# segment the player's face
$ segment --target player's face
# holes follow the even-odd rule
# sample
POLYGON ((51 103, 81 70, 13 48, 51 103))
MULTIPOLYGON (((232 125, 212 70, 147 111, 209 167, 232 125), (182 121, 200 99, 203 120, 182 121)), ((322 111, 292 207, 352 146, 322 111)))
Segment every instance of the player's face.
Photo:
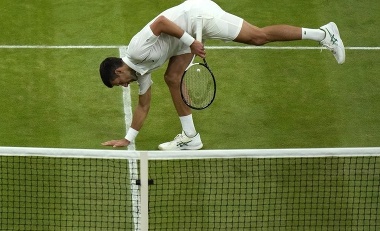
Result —
POLYGON ((121 86, 128 87, 128 85, 132 82, 136 80, 134 79, 129 76, 124 75, 120 76, 120 74, 118 77, 111 81, 111 84, 114 86, 121 86))
POLYGON ((117 77, 113 80, 111 82, 112 85, 115 86, 122 86, 126 87, 132 82, 136 81, 136 79, 127 68, 126 69, 124 65, 123 67, 117 69, 115 73, 117 77))

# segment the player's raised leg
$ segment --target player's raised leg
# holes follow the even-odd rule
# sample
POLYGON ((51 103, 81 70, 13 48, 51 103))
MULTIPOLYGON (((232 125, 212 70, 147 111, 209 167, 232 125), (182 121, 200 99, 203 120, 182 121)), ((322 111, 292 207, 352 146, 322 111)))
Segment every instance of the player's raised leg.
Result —
POLYGON ((168 67, 165 73, 165 81, 168 87, 171 94, 174 105, 179 116, 183 131, 174 138, 174 140, 160 144, 158 147, 161 150, 185 150, 183 149, 194 150, 201 149, 203 146, 200 135, 196 130, 194 124, 190 108, 184 103, 181 97, 180 90, 180 84, 181 78, 186 68, 191 61, 194 54, 184 54, 170 58, 169 62, 168 67))
POLYGON ((331 22, 317 29, 313 29, 297 27, 288 25, 274 25, 261 28, 255 26, 245 21, 244 21, 240 32, 234 41, 247 44, 259 46, 267 43, 279 41, 289 41, 300 40, 304 39, 313 40, 319 42, 323 46, 329 49, 333 54, 339 64, 344 63, 345 59, 345 51, 344 47, 343 42, 340 37, 339 31, 335 23, 331 22))
POLYGON ((247 44, 259 46, 270 42, 279 41, 287 41, 298 40, 302 39, 302 28, 286 25, 277 25, 269 26, 261 28, 255 26, 245 21, 243 21, 242 27, 238 35, 234 41, 247 44))

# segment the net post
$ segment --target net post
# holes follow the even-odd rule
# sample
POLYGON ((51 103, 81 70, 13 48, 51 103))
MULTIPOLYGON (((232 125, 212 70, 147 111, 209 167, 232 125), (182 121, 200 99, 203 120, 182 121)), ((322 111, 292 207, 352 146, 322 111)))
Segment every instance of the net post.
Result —
POLYGON ((148 176, 148 153, 146 152, 140 152, 140 189, 141 209, 140 207, 141 214, 140 219, 141 217, 140 225, 141 223, 141 231, 148 231, 149 227, 149 216, 148 199, 149 201, 148 192, 149 183, 148 176))

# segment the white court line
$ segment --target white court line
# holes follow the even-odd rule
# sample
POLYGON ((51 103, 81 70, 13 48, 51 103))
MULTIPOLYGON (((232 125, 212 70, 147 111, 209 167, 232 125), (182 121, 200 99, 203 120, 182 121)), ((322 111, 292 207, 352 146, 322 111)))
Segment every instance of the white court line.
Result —
MULTIPOLYGON (((0 49, 117 49, 124 46, 122 45, 0 45, 0 49)), ((233 50, 237 49, 244 50, 258 49, 269 50, 314 50, 327 49, 323 47, 317 47, 295 46, 294 47, 288 46, 206 46, 205 49, 220 50, 233 50)), ((346 50, 380 50, 380 47, 345 47, 346 50)))
MULTIPOLYGON (((314 47, 296 46, 292 47, 284 46, 238 46, 205 46, 206 48, 211 49, 216 49, 214 50, 223 49, 227 49, 225 50, 234 49, 239 49, 243 50, 246 49, 251 50, 249 49, 254 49, 261 50, 259 49, 268 50, 314 50, 327 49, 324 47, 314 47)), ((345 47, 346 50, 380 50, 380 47, 345 47)))

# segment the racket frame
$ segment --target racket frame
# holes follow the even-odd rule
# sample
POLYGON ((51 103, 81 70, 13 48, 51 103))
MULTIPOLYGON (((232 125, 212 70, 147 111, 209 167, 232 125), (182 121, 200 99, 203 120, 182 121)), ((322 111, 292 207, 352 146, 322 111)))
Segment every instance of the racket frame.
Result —
POLYGON ((213 102, 215 98, 216 94, 216 83, 215 78, 213 73, 209 67, 205 59, 203 59, 203 63, 194 63, 192 62, 186 69, 181 79, 180 88, 181 96, 184 103, 189 107, 196 110, 201 110, 206 108, 210 106, 213 102), (204 67, 208 70, 213 83, 213 94, 211 100, 206 105, 202 106, 196 106, 192 104, 186 99, 185 94, 183 91, 183 88, 185 76, 188 69, 196 65, 200 65, 204 67))

